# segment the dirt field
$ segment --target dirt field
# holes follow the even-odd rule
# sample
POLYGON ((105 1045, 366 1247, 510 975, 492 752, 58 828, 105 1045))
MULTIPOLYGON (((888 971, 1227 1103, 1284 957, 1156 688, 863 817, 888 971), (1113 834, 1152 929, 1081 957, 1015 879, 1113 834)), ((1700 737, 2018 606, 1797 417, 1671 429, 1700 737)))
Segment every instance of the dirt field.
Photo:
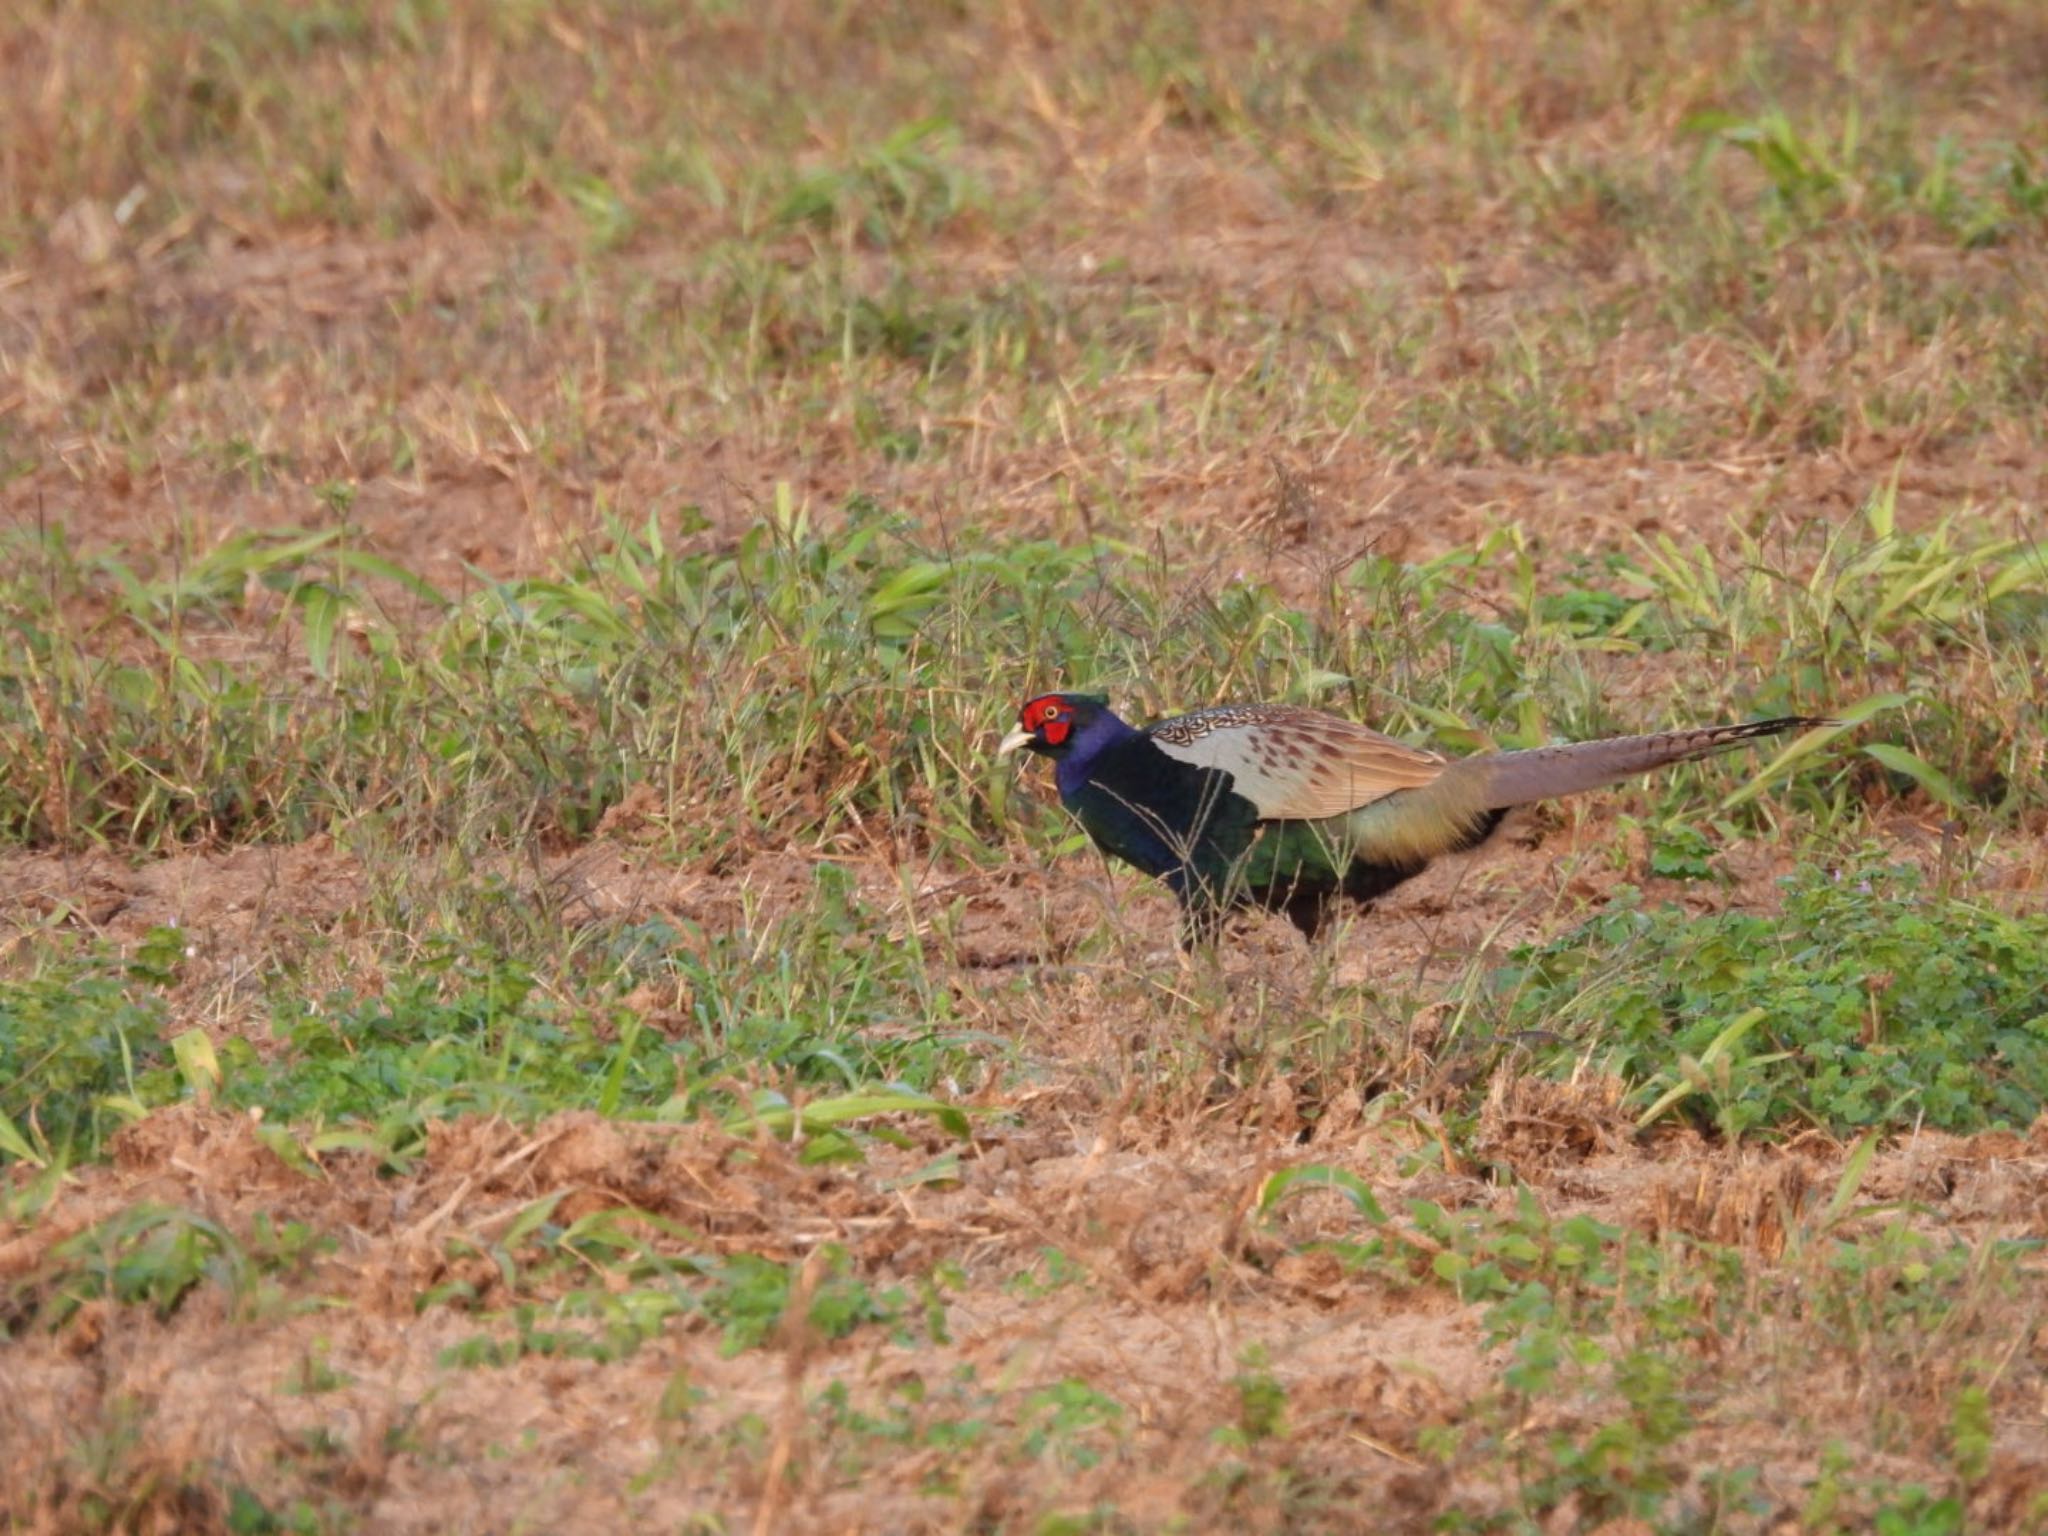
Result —
POLYGON ((191 17, 125 0, 59 0, 0 22, 0 1506, 10 1531, 2048 1532, 2048 915, 2048 558, 2048 15, 2032 5, 1310 5, 1262 22, 1235 9, 213 3, 191 17), (1022 696, 1100 686, 1140 716, 1238 696, 1307 699, 1458 751, 1799 709, 1854 725, 1803 757, 1756 755, 1517 815, 1481 854, 1444 862, 1313 950, 1280 921, 1241 921, 1212 958, 1178 952, 1171 898, 1084 848, 1040 771, 989 756, 1022 696))

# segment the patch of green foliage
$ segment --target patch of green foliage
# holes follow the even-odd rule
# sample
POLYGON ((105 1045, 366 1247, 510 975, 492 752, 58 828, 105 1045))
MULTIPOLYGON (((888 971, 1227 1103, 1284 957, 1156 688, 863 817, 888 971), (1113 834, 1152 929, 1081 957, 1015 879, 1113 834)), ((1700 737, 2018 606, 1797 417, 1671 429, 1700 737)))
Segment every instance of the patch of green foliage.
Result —
POLYGON ((62 1159, 95 1154, 108 1134, 130 1115, 175 1098, 180 1088, 161 1029, 164 1012, 158 987, 175 971, 185 939, 176 928, 159 927, 125 960, 103 947, 75 952, 23 979, 0 979, 0 1151, 62 1159))
POLYGON ((1966 248, 1994 245, 2038 231, 2048 214, 2048 189, 2026 147, 2008 143, 1983 145, 1974 154, 1949 135, 1927 145, 1900 131, 1872 136, 1856 111, 1847 112, 1830 137, 1821 131, 1804 131, 1781 109, 1746 117, 1719 111, 1697 114, 1682 125, 1682 131, 1749 158, 1763 174, 1769 188, 1765 223, 1771 238, 1786 243, 1845 218, 1879 227, 1888 222, 1925 221, 1966 248))
MULTIPOLYGON (((1755 1411, 1746 1378, 1719 1375, 1716 1360, 1770 1351, 1779 1368, 1849 1355, 1859 1361, 1866 1393, 1873 1379, 1923 1391, 1939 1355, 1947 1409, 1946 1451, 1956 1490, 1975 1486, 1988 1472, 1999 1359, 2032 1331, 2034 1310, 2012 1305, 2033 1286, 2031 1241, 1972 1244, 1925 1235, 1902 1220, 1849 1233, 1863 1163, 1853 1158, 1833 1199, 1794 1215, 1786 1255, 1768 1264, 1739 1249, 1668 1234, 1656 1241, 1583 1215, 1555 1216, 1524 1186, 1509 1209, 1452 1209, 1421 1199, 1390 1215, 1348 1169, 1302 1164, 1271 1175, 1255 1208, 1264 1216, 1310 1190, 1342 1195, 1365 1234, 1307 1239, 1301 1248, 1335 1255, 1359 1285, 1444 1285, 1462 1301, 1481 1303, 1485 1339, 1508 1356, 1495 1388, 1452 1426, 1424 1426, 1417 1450, 1453 1468, 1507 1472, 1515 1499, 1506 1508, 1449 1513, 1439 1530, 1526 1533, 1546 1529, 1561 1508, 1589 1521, 1632 1518, 1669 1530, 1707 1530, 1778 1509, 1752 1470, 1701 1468, 1687 1441, 1697 1432, 1755 1411)), ((1941 1513, 1962 1508, 1954 1493, 1856 1483, 1845 1457, 1826 1458, 1809 1491, 1805 1529, 1946 1530, 1941 1513), (1885 1524, 1885 1512, 1934 1518, 1934 1525, 1885 1524), (1855 1526, 1854 1513, 1880 1522, 1855 1526)), ((1866 1441, 1879 1450, 1925 1433, 1873 1392, 1866 1441)), ((1256 1368, 1236 1381, 1264 1413, 1276 1405, 1270 1387, 1256 1368)))
MULTIPOLYGON (((953 1025, 914 949, 876 934, 836 869, 825 866, 814 903, 764 923, 711 937, 638 924, 624 950, 543 989, 525 962, 446 940, 424 946, 418 960, 374 993, 339 992, 317 1003, 282 987, 274 1003, 273 1030, 288 1048, 263 1061, 239 1047, 223 1088, 228 1100, 292 1123, 369 1122, 380 1154, 403 1158, 431 1119, 466 1111, 535 1117, 567 1108, 676 1119, 740 1106, 739 1088, 766 1080, 789 1088, 893 1085, 872 1102, 919 1110, 916 1094, 960 1067, 975 1037, 953 1025), (653 1030, 623 996, 647 984, 688 1002, 680 1029, 653 1030)), ((843 1128, 826 1128, 824 1105, 812 1105, 802 1118, 835 1156, 859 1157, 843 1128)), ((745 1101, 757 1117, 763 1110, 758 1094, 745 1101)))
MULTIPOLYGON (((1720 656, 1757 670, 1756 697, 1772 708, 1819 700, 1825 711, 1859 720, 1898 709, 1885 740, 1866 743, 1861 778, 1898 792, 1917 789, 1945 808, 2015 809, 2041 802, 2039 708, 1999 709, 1997 702, 2037 698, 2034 659, 2048 633, 2048 560, 2034 540, 2005 537, 1954 512, 1915 529, 1900 526, 1897 475, 1871 489, 1856 519, 1808 524, 1792 539, 1736 529, 1739 557, 1732 563, 1664 537, 1640 545, 1636 563, 1618 568, 1616 581, 1652 597, 1638 631, 1646 644, 1720 656)), ((1857 784, 1845 773, 1834 781, 1837 797, 1857 784)), ((1840 798, 1825 807, 1830 821, 1847 812, 1840 798)))
POLYGON ((841 1472, 856 1477, 878 1462, 895 1463, 907 1448, 920 1450, 933 1465, 922 1480, 927 1491, 944 1492, 956 1485, 960 1465, 995 1436, 1003 1407, 998 1395, 979 1386, 972 1366, 962 1366, 935 1388, 918 1375, 906 1373, 858 1399, 845 1381, 833 1381, 812 1399, 811 1410, 841 1472))
MULTIPOLYGON (((1137 715, 1223 697, 1282 697, 1358 710, 1395 732, 1429 732, 1451 747, 1528 745, 1647 723, 1615 717, 1596 667, 1604 655, 1680 647, 1724 652, 1735 665, 1721 696, 1686 700, 1687 713, 1854 702, 1964 648, 1996 682, 2035 636, 2030 610, 2048 576, 2029 548, 1949 527, 1898 537, 1886 496, 1872 500, 1866 539, 1832 538, 1810 582, 1778 578, 1761 548, 1740 582, 1681 551, 1647 549, 1559 597, 1541 591, 1524 539, 1512 529, 1419 563, 1370 555, 1330 570, 1310 602, 1290 602, 1261 581, 1209 579, 1115 541, 957 540, 942 548, 869 498, 855 495, 828 532, 787 494, 734 547, 706 553, 687 542, 700 521, 615 523, 560 576, 493 583, 459 603, 330 532, 241 537, 150 579, 106 556, 81 560, 56 533, 17 536, 0 587, 0 618, 24 644, 0 670, 0 839, 31 845, 168 847, 196 839, 282 839, 369 826, 394 844, 437 838, 475 849, 533 837, 583 838, 636 785, 659 792, 657 825, 683 855, 703 855, 738 822, 768 835, 827 840, 884 825, 898 841, 978 860, 1006 826, 1011 776, 992 772, 977 748, 1015 700, 989 683, 1105 687, 1137 715), (253 593, 274 606, 280 643, 219 657, 202 642, 246 622, 253 593), (1518 575, 1512 604, 1478 613, 1460 595, 1478 568, 1505 564, 1518 575), (79 606, 112 610, 92 628, 70 616, 79 606)), ((2019 809, 2036 793, 2018 767, 2034 744, 2028 728, 1991 738, 1956 705, 1925 690, 1894 693, 1892 706, 1914 705, 1927 736, 1872 758, 1902 785, 2019 809)))
POLYGON ((963 211, 987 199, 986 191, 954 158, 958 130, 943 118, 924 118, 907 123, 874 145, 855 148, 841 163, 803 175, 791 187, 775 212, 778 222, 859 238, 877 249, 929 237, 963 211))
MULTIPOLYGON (((699 1314, 720 1330, 721 1353, 728 1358, 772 1342, 787 1321, 802 1266, 744 1252, 723 1255, 664 1259, 665 1283, 619 1291, 579 1288, 551 1303, 521 1302, 507 1313, 512 1335, 479 1334, 441 1352, 443 1366, 504 1366, 531 1354, 609 1362, 626 1357, 660 1334, 667 1319, 678 1314, 699 1314)), ((870 1323, 896 1327, 917 1314, 900 1288, 875 1289, 853 1273, 845 1251, 828 1245, 809 1291, 803 1321, 822 1338, 837 1340, 870 1323)))
MULTIPOLYGON (((374 986, 308 991, 297 968, 279 968, 268 980, 263 1050, 243 1030, 212 1041, 200 1030, 166 1041, 167 990, 184 962, 182 930, 159 928, 130 955, 56 936, 42 940, 40 970, 23 980, 0 980, 0 1158, 63 1163, 96 1156, 110 1131, 149 1110, 196 1094, 263 1115, 258 1133, 295 1166, 333 1150, 365 1151, 391 1167, 407 1164, 433 1120, 470 1112, 530 1119, 566 1109, 676 1119, 738 1114, 778 1134, 803 1137, 805 1161, 858 1160, 864 1155, 855 1122, 898 1113, 936 1115, 953 1135, 967 1129, 959 1112, 922 1094, 964 1070, 974 1055, 1008 1047, 955 1021, 952 996, 913 939, 891 938, 840 868, 822 864, 808 902, 712 936, 648 918, 594 930, 550 953, 442 930, 407 939, 374 986), (674 998, 679 1006, 652 1028, 645 997, 674 998)), ((502 886, 497 900, 509 912, 530 899, 502 886)))
POLYGON ((1704 916, 1671 908, 1645 912, 1630 891, 1600 915, 1547 945, 1522 948, 1496 976, 1503 1029, 1552 1031, 1568 1038, 1554 1053, 1561 1068, 1593 1054, 1621 1076, 1736 1137, 1757 1128, 1903 1129, 1918 1123, 1955 1131, 2030 1124, 2048 1102, 2048 915, 2010 915, 1929 887, 1915 869, 1865 859, 1833 872, 1809 868, 1785 880, 1784 908, 1775 915, 1733 911, 1704 916))
POLYGON ((90 1302, 105 1301, 124 1306, 149 1306, 160 1320, 171 1316, 197 1287, 208 1282, 224 1287, 235 1310, 245 1313, 262 1301, 264 1278, 301 1269, 313 1254, 332 1248, 332 1240, 298 1222, 279 1223, 260 1213, 245 1232, 237 1233, 215 1220, 190 1209, 145 1201, 126 1207, 56 1244, 38 1268, 12 1282, 0 1296, 0 1336, 32 1321, 45 1328, 59 1328, 90 1302))

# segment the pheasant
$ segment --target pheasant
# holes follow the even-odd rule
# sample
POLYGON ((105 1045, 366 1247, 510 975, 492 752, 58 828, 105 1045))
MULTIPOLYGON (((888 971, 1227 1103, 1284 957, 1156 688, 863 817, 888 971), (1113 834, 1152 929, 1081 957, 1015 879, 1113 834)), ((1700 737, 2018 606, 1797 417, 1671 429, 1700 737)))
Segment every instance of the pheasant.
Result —
POLYGON ((1060 798, 1102 851, 1168 883, 1181 901, 1184 943, 1212 942, 1231 908, 1251 906, 1284 913, 1311 941, 1345 899, 1365 908, 1441 855, 1475 848, 1514 806, 1604 786, 1654 769, 1727 751, 1751 740, 1836 722, 1803 715, 1449 759, 1321 711, 1278 704, 1220 705, 1135 728, 1117 716, 1102 697, 1052 692, 1026 701, 998 756, 1023 748, 1053 760, 1060 798))

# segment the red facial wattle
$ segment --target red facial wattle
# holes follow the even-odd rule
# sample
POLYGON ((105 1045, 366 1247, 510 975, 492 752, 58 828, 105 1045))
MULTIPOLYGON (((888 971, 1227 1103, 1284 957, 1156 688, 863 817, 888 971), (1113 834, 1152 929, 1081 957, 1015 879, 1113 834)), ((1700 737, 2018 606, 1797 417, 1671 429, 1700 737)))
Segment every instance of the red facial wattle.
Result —
POLYGON ((1020 724, 1049 746, 1060 746, 1066 742, 1072 730, 1072 709, 1056 696, 1048 696, 1030 701, 1021 713, 1020 724))

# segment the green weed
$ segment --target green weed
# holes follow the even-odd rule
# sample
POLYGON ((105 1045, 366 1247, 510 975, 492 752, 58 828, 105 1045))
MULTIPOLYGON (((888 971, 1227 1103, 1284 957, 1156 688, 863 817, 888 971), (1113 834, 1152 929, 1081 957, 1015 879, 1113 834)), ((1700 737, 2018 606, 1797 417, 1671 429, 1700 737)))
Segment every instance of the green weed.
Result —
POLYGON ((1857 860, 1836 871, 1811 870, 1788 879, 1778 914, 1649 912, 1627 899, 1557 941, 1520 951, 1498 977, 1504 1028, 1558 1031, 1570 1039, 1559 1058, 1590 1052, 1667 1109, 1684 1105, 1732 1138, 1757 1129, 1818 1125, 1841 1131, 1921 1123, 1955 1130, 2030 1123, 2048 1099, 2048 968, 2041 964, 2048 928, 2038 916, 2011 916, 1926 888, 1917 870, 1857 860))
POLYGON ((150 1308, 160 1320, 167 1319, 203 1284, 217 1285, 226 1292, 229 1308, 240 1315, 272 1303, 271 1277, 296 1275, 317 1255, 333 1248, 332 1240, 297 1222, 280 1223, 261 1213, 242 1235, 190 1209, 145 1202, 128 1207, 55 1245, 36 1269, 12 1282, 0 1300, 0 1333, 11 1333, 31 1324, 48 1329, 60 1328, 84 1306, 97 1301, 150 1308))
POLYGON ((126 959, 105 948, 56 956, 22 979, 0 979, 0 1150, 24 1161, 66 1161, 94 1155, 115 1127, 179 1096, 179 1080, 161 1032, 165 1011, 160 990, 181 965, 186 938, 177 928, 158 928, 126 959))
MULTIPOLYGON (((742 1252, 716 1257, 680 1256, 661 1262, 670 1279, 666 1284, 618 1290, 576 1289, 551 1303, 521 1302, 503 1316, 512 1332, 479 1334, 441 1352, 441 1364, 454 1367, 503 1367, 533 1355, 611 1362, 627 1357, 661 1334, 669 1319, 680 1314, 700 1316, 719 1331, 721 1353, 729 1357, 770 1344, 787 1323, 801 1267, 742 1252)), ((911 1313, 901 1289, 874 1290, 852 1274, 844 1251, 830 1248, 810 1284, 803 1322, 825 1340, 838 1339, 867 1324, 897 1325, 911 1313)))

